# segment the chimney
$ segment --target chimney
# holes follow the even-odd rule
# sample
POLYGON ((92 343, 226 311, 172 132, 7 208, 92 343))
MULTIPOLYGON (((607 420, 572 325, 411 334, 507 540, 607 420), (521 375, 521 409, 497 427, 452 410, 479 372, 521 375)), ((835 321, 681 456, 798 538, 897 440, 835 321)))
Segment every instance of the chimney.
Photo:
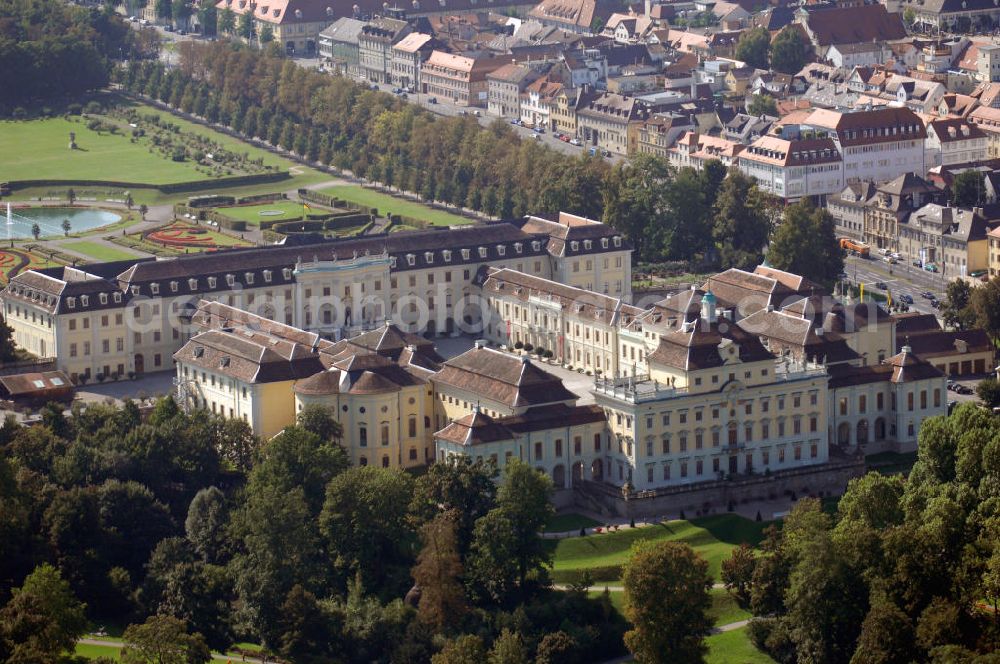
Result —
POLYGON ((482 339, 481 339, 474 341, 474 348, 478 349, 482 349, 486 347, 486 341, 482 339))

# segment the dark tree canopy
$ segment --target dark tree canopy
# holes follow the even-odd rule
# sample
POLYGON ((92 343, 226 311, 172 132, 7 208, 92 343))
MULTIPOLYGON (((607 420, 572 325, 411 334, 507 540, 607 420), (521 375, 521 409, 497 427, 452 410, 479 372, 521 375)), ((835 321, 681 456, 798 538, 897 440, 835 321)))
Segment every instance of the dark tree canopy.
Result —
POLYGON ((844 259, 836 237, 833 218, 825 209, 814 207, 808 198, 785 208, 782 220, 773 231, 766 256, 768 264, 773 267, 806 277, 830 289, 843 269, 844 259))

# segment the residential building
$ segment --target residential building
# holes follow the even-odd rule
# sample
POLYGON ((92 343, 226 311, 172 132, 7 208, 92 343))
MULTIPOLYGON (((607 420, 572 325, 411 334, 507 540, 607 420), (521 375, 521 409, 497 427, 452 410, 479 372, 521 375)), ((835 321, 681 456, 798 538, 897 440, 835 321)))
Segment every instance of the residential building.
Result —
POLYGON ((834 219, 837 237, 847 237, 859 240, 863 240, 865 232, 865 216, 866 204, 875 194, 875 185, 871 182, 857 182, 848 183, 840 193, 828 196, 826 200, 826 209, 834 219))
POLYGON ((410 25, 405 21, 391 18, 377 17, 369 21, 362 29, 358 37, 360 69, 362 75, 366 80, 377 83, 389 83, 391 79, 393 57, 392 46, 412 32, 410 25))
POLYGON ((993 372, 996 364, 996 349, 986 332, 980 329, 944 331, 934 314, 922 314, 918 312, 894 314, 897 332, 897 339, 903 344, 908 344, 916 355, 934 365, 939 371, 953 378, 989 375, 993 372))
POLYGON ((987 158, 992 159, 1000 157, 1000 109, 982 106, 972 110, 967 117, 968 121, 976 126, 981 131, 985 134, 987 141, 987 158))
POLYGON ((637 152, 663 157, 668 157, 668 152, 676 143, 680 137, 696 129, 689 116, 676 114, 662 113, 656 113, 643 123, 640 128, 637 152))
POLYGON ((650 114, 646 105, 636 99, 613 93, 605 93, 577 107, 578 134, 585 143, 620 155, 632 155, 637 151, 640 127, 650 114))
POLYGON ((612 15, 620 9, 621 5, 611 0, 543 0, 528 12, 528 17, 539 22, 544 26, 553 27, 573 33, 590 34, 600 31, 612 15))
POLYGON ((668 149, 668 158, 671 164, 677 168, 690 167, 701 170, 707 161, 717 160, 729 167, 736 165, 739 156, 746 146, 740 143, 723 138, 701 134, 697 131, 689 131, 682 136, 673 147, 668 149))
POLYGON ((430 35, 422 33, 410 33, 391 46, 390 82, 397 87, 419 91, 421 87, 420 75, 423 63, 434 49, 439 46, 436 40, 430 35))
POLYGON ((459 105, 486 107, 488 102, 488 74, 511 62, 510 56, 487 57, 480 55, 457 55, 435 50, 423 64, 421 72, 423 92, 449 100, 459 105))
POLYGON ((319 50, 320 56, 327 60, 336 71, 349 76, 360 76, 360 61, 358 39, 365 22, 352 18, 344 17, 337 20, 319 33, 319 50))
POLYGON ((914 211, 933 201, 939 200, 942 192, 931 183, 914 173, 907 173, 887 182, 875 186, 875 193, 865 202, 863 240, 873 247, 900 252, 899 242, 900 228, 914 211))
POLYGON ((933 265, 944 278, 964 277, 973 271, 988 270, 988 257, 987 226, 980 209, 968 210, 949 207, 936 203, 928 203, 908 216, 904 223, 898 225, 898 250, 908 263, 918 261, 923 265, 933 265))
POLYGON ((975 163, 986 160, 988 156, 988 136, 978 125, 959 118, 941 118, 926 122, 927 136, 925 143, 925 164, 927 168, 975 163))
POLYGON ((767 135, 759 138, 740 152, 737 158, 737 167, 755 180, 761 189, 787 201, 796 201, 805 197, 823 197, 840 192, 843 187, 843 161, 833 140, 829 138, 799 138, 787 139, 779 136, 767 135))
POLYGON ((265 26, 270 28, 273 41, 281 46, 287 55, 301 55, 312 57, 316 55, 320 32, 329 26, 338 16, 329 4, 315 0, 269 0, 265 2, 251 2, 247 0, 221 0, 215 4, 218 11, 231 10, 238 18, 250 12, 252 17, 253 39, 259 40, 265 26))
POLYGON ((901 14, 888 12, 882 4, 852 4, 848 6, 837 4, 814 4, 800 7, 795 19, 810 41, 817 56, 823 57, 831 46, 842 46, 858 44, 881 44, 889 41, 903 39, 908 35, 901 14))
POLYGON ((538 78, 539 74, 536 70, 523 65, 511 64, 504 65, 487 75, 487 86, 488 90, 487 111, 490 115, 512 119, 521 117, 520 105, 521 101, 520 95, 531 82, 538 78))

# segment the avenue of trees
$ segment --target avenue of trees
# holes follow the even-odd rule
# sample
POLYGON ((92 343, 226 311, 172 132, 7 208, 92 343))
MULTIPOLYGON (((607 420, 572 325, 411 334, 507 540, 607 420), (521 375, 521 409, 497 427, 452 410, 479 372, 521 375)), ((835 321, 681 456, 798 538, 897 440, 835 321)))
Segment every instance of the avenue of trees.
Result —
POLYGON ((551 552, 536 535, 550 515, 551 480, 526 465, 512 464, 499 479, 495 466, 469 463, 435 465, 420 476, 388 468, 350 467, 338 440, 340 427, 325 408, 306 408, 297 424, 266 443, 256 440, 245 423, 198 411, 186 415, 167 397, 145 414, 131 401, 120 408, 97 404, 65 416, 58 407, 44 409, 42 423, 27 428, 8 419, 0 429, 0 662, 55 662, 90 625, 126 625, 124 662, 160 661, 150 654, 167 650, 188 664, 207 661, 207 652, 244 640, 255 641, 292 662, 459 662, 467 651, 521 652, 524 658, 497 661, 533 661, 538 653, 561 652, 564 658, 544 661, 602 661, 622 654, 625 623, 606 597, 591 600, 583 590, 562 593, 549 588, 546 571, 551 552))
POLYGON ((818 499, 801 500, 779 530, 772 527, 758 556, 741 546, 723 566, 723 580, 734 596, 750 608, 755 617, 749 626, 755 643, 782 664, 908 664, 912 662, 986 664, 999 661, 995 653, 1000 647, 1000 432, 1000 421, 989 411, 970 403, 959 406, 951 416, 927 419, 920 430, 918 459, 908 478, 871 473, 851 482, 834 515, 823 511, 818 499))
POLYGON ((160 62, 133 62, 121 72, 121 82, 129 91, 154 97, 181 110, 227 126, 248 138, 259 137, 308 159, 350 171, 372 181, 416 193, 425 200, 459 205, 501 218, 564 211, 602 220, 623 232, 633 242, 639 262, 688 261, 707 268, 732 267, 754 268, 761 260, 772 232, 781 218, 781 206, 744 175, 711 161, 700 173, 691 168, 673 169, 664 158, 641 154, 612 166, 599 157, 567 155, 518 137, 509 125, 500 121, 485 129, 470 117, 441 118, 387 94, 370 90, 346 79, 309 70, 267 53, 224 42, 210 44, 184 43, 179 54, 179 67, 167 71, 160 62))

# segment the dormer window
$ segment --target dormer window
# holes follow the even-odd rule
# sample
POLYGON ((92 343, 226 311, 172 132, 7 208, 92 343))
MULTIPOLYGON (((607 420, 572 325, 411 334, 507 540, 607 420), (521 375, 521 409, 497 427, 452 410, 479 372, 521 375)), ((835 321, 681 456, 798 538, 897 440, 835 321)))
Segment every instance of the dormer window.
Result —
POLYGON ((592 241, 588 239, 584 241, 584 248, 589 251, 592 247, 592 241))
POLYGON ((160 287, 158 283, 151 283, 150 286, 150 290, 153 295, 155 295, 159 294, 160 287))
POLYGON ((90 296, 84 295, 80 298, 81 302, 81 306, 85 307, 89 306, 89 297, 90 296))
POLYGON ((395 256, 391 256, 389 260, 390 262, 390 267, 394 269, 397 265, 397 259, 395 256))
POLYGON ((577 241, 571 241, 570 246, 572 251, 578 251, 579 247, 579 242, 577 241))
POLYGON ((292 272, 291 268, 284 268, 283 271, 283 276, 285 280, 290 280, 292 277, 292 272))
POLYGON ((487 248, 483 247, 479 247, 478 249, 479 257, 482 258, 486 258, 487 256, 487 248))
POLYGON ((446 262, 450 262, 452 257, 452 254, 451 250, 443 250, 442 255, 443 253, 443 260, 446 262))
POLYGON ((273 276, 273 274, 271 270, 264 270, 263 273, 263 277, 265 282, 267 283, 271 283, 273 276))
POLYGON ((233 287, 235 284, 235 275, 231 274, 227 274, 226 277, 226 282, 229 287, 233 287))
POLYGON ((198 279, 196 278, 190 278, 188 281, 189 289, 192 290, 197 290, 198 288, 198 279))
POLYGON ((213 289, 216 288, 217 284, 217 278, 213 276, 207 278, 209 288, 213 289))
POLYGON ((254 282, 254 273, 250 272, 246 272, 245 275, 245 283, 251 286, 254 282))
POLYGON ((134 285, 130 287, 131 293, 134 295, 139 295, 140 291, 140 290, 139 286, 135 285, 134 285))
POLYGON ((614 246, 617 247, 621 247, 622 239, 620 236, 616 236, 613 238, 614 242, 614 246))
POLYGON ((108 297, 107 293, 101 293, 100 292, 99 297, 100 304, 105 305, 108 303, 108 297))
POLYGON ((425 260, 428 264, 432 264, 434 261, 434 256, 433 252, 427 251, 429 252, 425 252, 425 260))
POLYGON ((463 260, 469 260, 470 256, 470 250, 466 248, 465 249, 461 249, 461 252, 463 260))
POLYGON ((179 285, 177 281, 171 281, 170 284, 170 288, 171 292, 177 292, 178 290, 179 285))
POLYGON ((415 264, 415 255, 411 254, 407 254, 406 257, 407 264, 410 266, 414 266, 415 264))
POLYGON ((504 256, 506 247, 503 245, 497 245, 497 252, 499 256, 504 256))
POLYGON ((539 251, 541 243, 537 240, 533 240, 531 244, 532 244, 532 250, 535 251, 539 251))
POLYGON ((113 295, 113 299, 115 303, 121 303, 122 301, 122 294, 119 292, 115 292, 113 295))
POLYGON ((76 307, 76 298, 74 297, 68 297, 66 301, 67 307, 68 308, 72 309, 76 307))
POLYGON ((204 347, 200 346, 199 346, 194 349, 194 357, 199 358, 203 356, 204 354, 204 347))
POLYGON ((523 248, 523 244, 519 242, 515 242, 514 245, 515 252, 519 254, 522 253, 523 248))
POLYGON ((601 238, 601 242, 602 248, 606 248, 605 249, 609 247, 609 242, 608 238, 604 237, 606 238, 601 238))

